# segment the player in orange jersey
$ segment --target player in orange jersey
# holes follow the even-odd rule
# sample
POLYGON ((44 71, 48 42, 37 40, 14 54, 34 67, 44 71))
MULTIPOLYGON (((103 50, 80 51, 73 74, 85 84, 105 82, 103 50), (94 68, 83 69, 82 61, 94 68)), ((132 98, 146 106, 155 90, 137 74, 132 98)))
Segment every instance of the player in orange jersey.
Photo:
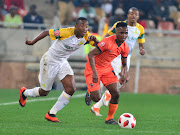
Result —
MULTIPOLYGON (((96 102, 97 102, 101 99, 100 82, 101 81, 106 88, 110 91, 111 95, 111 99, 109 105, 109 109, 105 124, 117 124, 117 123, 114 119, 114 115, 118 107, 119 96, 120 92, 116 84, 120 82, 119 81, 111 65, 112 60, 121 54, 122 58, 122 65, 121 76, 125 81, 127 77, 127 68, 126 64, 127 58, 129 52, 129 48, 127 44, 124 41, 126 40, 128 33, 127 24, 123 22, 121 22, 116 25, 116 34, 112 36, 105 38, 99 43, 98 43, 94 49, 89 52, 88 56, 88 60, 85 69, 85 76, 89 94, 91 99, 96 102)), ((93 112, 96 116, 100 116, 99 109, 98 105, 96 104, 91 107, 91 112, 93 112)))
MULTIPOLYGON (((139 52, 141 55, 145 55, 144 42, 145 44, 145 35, 143 26, 138 23, 137 21, 139 18, 139 11, 137 8, 133 7, 131 7, 128 12, 127 19, 127 20, 123 22, 125 22, 127 23, 128 31, 128 36, 125 41, 129 47, 129 53, 127 57, 127 69, 129 72, 130 65, 130 61, 132 52, 134 47, 135 47, 136 43, 137 40, 139 44, 139 52)), ((118 78, 120 83, 118 84, 119 89, 123 86, 122 83, 122 79, 119 73, 121 72, 121 55, 120 55, 114 59, 111 63, 112 67, 113 67, 114 71, 118 78)), ((105 100, 100 100, 100 102, 95 103, 100 105, 98 106, 100 107, 104 105, 104 106, 108 106, 108 104, 110 100, 111 96, 108 90, 106 90, 102 97, 105 100)), ((118 21, 113 25, 111 29, 107 30, 109 31, 105 34, 105 37, 107 37, 115 34, 117 22, 118 23, 122 21, 118 21)), ((89 105, 91 104, 91 100, 89 97, 87 92, 85 99, 86 104, 89 105)), ((129 74, 126 81, 127 83, 130 78, 129 74)))

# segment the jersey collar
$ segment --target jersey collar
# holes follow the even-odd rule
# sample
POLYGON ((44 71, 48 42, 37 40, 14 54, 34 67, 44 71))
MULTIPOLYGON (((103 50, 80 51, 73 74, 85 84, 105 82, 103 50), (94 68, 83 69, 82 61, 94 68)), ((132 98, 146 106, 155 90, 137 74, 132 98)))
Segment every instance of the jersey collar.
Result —
POLYGON ((119 44, 116 38, 115 40, 118 47, 122 45, 123 44, 119 44))

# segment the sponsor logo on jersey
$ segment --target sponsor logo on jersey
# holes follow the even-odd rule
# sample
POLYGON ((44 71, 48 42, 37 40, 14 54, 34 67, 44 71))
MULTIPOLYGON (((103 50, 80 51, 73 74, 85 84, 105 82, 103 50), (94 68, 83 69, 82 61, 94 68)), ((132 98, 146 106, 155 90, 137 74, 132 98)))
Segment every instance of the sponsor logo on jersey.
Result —
POLYGON ((105 42, 101 42, 99 46, 104 47, 105 46, 105 42))
POLYGON ((63 46, 68 50, 72 51, 78 49, 78 48, 73 47, 66 45, 63 46))
POLYGON ((83 43, 83 41, 81 41, 77 44, 80 45, 84 44, 83 43))
POLYGON ((134 34, 138 34, 137 28, 133 33, 134 34))

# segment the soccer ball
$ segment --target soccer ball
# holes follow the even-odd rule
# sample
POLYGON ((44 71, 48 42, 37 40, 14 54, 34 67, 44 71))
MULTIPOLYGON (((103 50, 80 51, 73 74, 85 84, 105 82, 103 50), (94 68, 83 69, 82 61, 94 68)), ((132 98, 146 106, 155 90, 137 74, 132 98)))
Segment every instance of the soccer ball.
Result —
POLYGON ((136 123, 136 119, 135 118, 132 114, 128 113, 124 113, 119 117, 118 122, 119 126, 122 128, 127 128, 131 129, 135 127, 136 123))

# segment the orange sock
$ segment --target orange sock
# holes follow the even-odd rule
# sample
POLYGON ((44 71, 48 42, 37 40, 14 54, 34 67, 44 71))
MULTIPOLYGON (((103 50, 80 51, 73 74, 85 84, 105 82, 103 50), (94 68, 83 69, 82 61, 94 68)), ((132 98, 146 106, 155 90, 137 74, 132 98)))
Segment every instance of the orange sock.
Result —
POLYGON ((114 118, 114 115, 118 107, 118 104, 113 104, 109 103, 109 109, 108 114, 106 120, 106 121, 114 118))

